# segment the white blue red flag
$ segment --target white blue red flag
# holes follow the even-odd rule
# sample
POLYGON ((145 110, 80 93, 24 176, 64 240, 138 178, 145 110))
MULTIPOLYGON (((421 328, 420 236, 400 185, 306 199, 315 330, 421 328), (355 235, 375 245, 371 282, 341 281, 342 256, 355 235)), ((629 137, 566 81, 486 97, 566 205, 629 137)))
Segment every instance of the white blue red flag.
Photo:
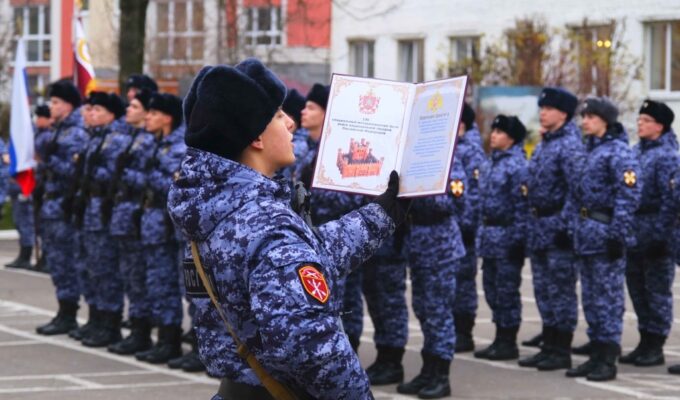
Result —
POLYGON ((27 75, 26 74, 26 54, 23 40, 18 40, 17 44, 12 83, 10 126, 10 144, 9 148, 10 162, 9 171, 21 188, 23 194, 27 196, 31 194, 35 186, 34 168, 35 164, 34 155, 34 130, 31 118, 27 75))

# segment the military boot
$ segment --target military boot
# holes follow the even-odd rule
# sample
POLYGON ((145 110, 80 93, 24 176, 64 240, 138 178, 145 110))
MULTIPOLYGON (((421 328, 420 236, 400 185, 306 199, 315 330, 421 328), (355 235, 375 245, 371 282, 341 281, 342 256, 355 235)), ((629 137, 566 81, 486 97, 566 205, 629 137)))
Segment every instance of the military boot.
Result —
POLYGON ((411 381, 402 383, 397 386, 397 392, 401 394, 418 394, 422 389, 431 384, 431 383, 435 378, 437 357, 421 350, 421 355, 423 362, 420 373, 411 381))
POLYGON ((151 325, 148 318, 130 318, 131 331, 129 335, 123 340, 108 346, 108 351, 116 354, 125 355, 131 355, 148 349, 152 347, 151 334, 151 325))
POLYGON ((637 357, 634 362, 634 365, 640 367, 645 367, 661 365, 665 363, 663 348, 667 336, 655 334, 650 332, 648 334, 648 345, 637 357))
POLYGON ((680 364, 676 364, 669 367, 668 368, 668 372, 671 374, 680 375, 680 364))
POLYGON ((603 342, 596 345, 597 361, 595 368, 587 374, 586 379, 590 381, 597 381, 595 382, 607 381, 615 379, 617 374, 616 360, 620 352, 620 348, 618 344, 609 342, 603 342))
POLYGON ((376 361, 365 370, 372 386, 393 384, 402 382, 404 377, 404 370, 402 364, 402 360, 405 349, 396 347, 382 346, 378 345, 376 361))
MULTIPOLYGON (((538 364, 540 362, 548 356, 551 350, 552 343, 554 330, 552 327, 544 326, 541 335, 541 350, 537 353, 533 355, 519 360, 518 363, 519 366, 524 367, 535 368, 538 364)), ((522 342, 523 344, 526 342, 522 342)))
POLYGON ((645 331, 640 330, 639 332, 640 336, 640 340, 638 344, 634 350, 627 354, 620 357, 619 362, 623 364, 634 364, 638 356, 644 352, 645 352, 649 344, 649 333, 645 331))
POLYGON ((530 339, 528 340, 523 341, 520 343, 524 346, 531 347, 541 347, 542 344, 544 340, 544 332, 541 332, 530 339))
POLYGON ((181 369, 187 372, 200 372, 205 371, 206 367, 202 362, 199 357, 198 351, 198 347, 195 339, 191 344, 192 350, 188 353, 180 357, 174 358, 169 360, 167 364, 169 368, 174 369, 181 369))
POLYGON ((101 324, 100 314, 97 308, 93 305, 89 305, 89 310, 88 321, 82 326, 76 329, 71 330, 68 335, 72 338, 79 341, 85 337, 90 335, 94 330, 98 330, 101 324))
POLYGON ((83 337, 81 342, 84 346, 91 347, 104 347, 122 340, 121 327, 122 312, 110 311, 100 311, 101 319, 100 327, 94 330, 88 335, 83 337))
POLYGON ((497 326, 496 340, 497 344, 486 354, 486 358, 490 360, 510 360, 519 358, 519 353, 516 341, 517 333, 519 329, 519 325, 515 327, 503 328, 497 326))
POLYGON ((65 334, 74 329, 78 328, 76 317, 77 311, 79 306, 77 302, 59 300, 59 309, 56 316, 48 323, 36 328, 36 333, 43 335, 52 335, 65 334))
POLYGON ((358 348, 360 344, 360 338, 358 337, 352 337, 348 335, 348 340, 352 348, 357 355, 358 353, 358 348))
POLYGON ((31 269, 31 265, 30 260, 33 248, 32 246, 21 246, 19 254, 16 259, 9 263, 4 266, 11 268, 16 268, 31 269))
POLYGON ((475 346, 472 333, 475 321, 475 316, 470 314, 463 313, 459 313, 454 315, 456 338, 455 352, 460 353, 469 352, 474 350, 475 346))
POLYGON ((592 344, 590 341, 580 346, 573 347, 572 349, 572 353, 578 355, 589 355, 592 349, 592 344))
POLYGON ((573 337, 573 332, 555 330, 553 333, 553 339, 550 348, 549 354, 542 360, 537 363, 536 368, 540 371, 551 371, 561 369, 568 369, 572 367, 571 352, 571 344, 573 337))
POLYGON ((603 343, 595 342, 587 342, 588 346, 590 346, 589 359, 585 362, 574 368, 568 369, 565 374, 568 377, 586 377, 590 373, 597 367, 603 356, 603 351, 602 349, 603 343))
POLYGON ((170 360, 182 356, 181 341, 181 337, 182 333, 181 326, 177 325, 163 325, 159 327, 158 338, 158 342, 149 350, 142 352, 135 353, 136 358, 141 361, 145 361, 154 364, 159 364, 166 363, 170 360))
POLYGON ((429 381, 427 385, 422 388, 418 393, 418 398, 423 399, 436 399, 450 396, 451 392, 450 386, 449 375, 451 360, 447 360, 433 356, 434 368, 434 375, 429 381))

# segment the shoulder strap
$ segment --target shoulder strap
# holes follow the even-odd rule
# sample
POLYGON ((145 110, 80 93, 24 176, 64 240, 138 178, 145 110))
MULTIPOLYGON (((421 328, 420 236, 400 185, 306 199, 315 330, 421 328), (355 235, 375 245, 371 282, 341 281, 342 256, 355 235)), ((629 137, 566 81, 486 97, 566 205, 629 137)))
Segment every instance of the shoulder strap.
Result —
POLYGON ((244 359, 255 373, 260 381, 275 400, 296 400, 297 398, 290 390, 281 383, 275 380, 263 367, 255 357, 248 349, 245 344, 240 341, 228 321, 217 299, 214 291, 203 267, 196 242, 191 241, 191 252, 197 272, 210 298, 226 328, 232 337, 237 347, 237 352, 240 357, 244 359))

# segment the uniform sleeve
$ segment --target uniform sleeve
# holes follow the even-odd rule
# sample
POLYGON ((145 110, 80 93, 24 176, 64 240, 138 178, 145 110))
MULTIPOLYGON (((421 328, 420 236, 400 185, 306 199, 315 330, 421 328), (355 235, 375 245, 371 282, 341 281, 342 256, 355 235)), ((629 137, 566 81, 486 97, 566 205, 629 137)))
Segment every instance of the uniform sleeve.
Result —
POLYGON ((382 244, 395 230, 395 224, 382 207, 375 203, 371 203, 347 214, 337 220, 331 221, 318 227, 318 232, 324 248, 330 256, 338 275, 343 277, 349 274, 351 268, 362 264, 375 253, 382 244))
POLYGON ((529 210, 526 181, 528 172, 525 165, 521 165, 513 171, 510 181, 511 187, 511 196, 513 207, 513 219, 512 246, 525 246, 528 226, 529 214, 529 210))
POLYGON ((468 161, 465 167, 469 190, 467 191, 466 196, 468 204, 462 219, 461 229, 466 230, 475 229, 478 225, 481 217, 480 184, 480 180, 487 165, 487 160, 482 149, 475 146, 468 157, 468 161))
POLYGON ((251 308, 256 320, 263 353, 259 358, 266 367, 275 371, 275 375, 282 376, 317 399, 366 399, 371 397, 367 378, 343 331, 340 327, 338 319, 331 311, 330 303, 335 301, 326 267, 320 264, 318 256, 298 239, 284 232, 279 232, 274 243, 278 244, 274 249, 261 251, 258 264, 248 277, 251 308), (290 263, 295 257, 299 261, 290 263), (314 275, 305 282, 309 274, 314 275))
POLYGON ((66 150, 61 154, 65 153, 68 157, 61 157, 59 154, 51 155, 47 161, 47 166, 52 173, 61 178, 68 179, 75 173, 76 163, 75 155, 80 155, 84 152, 87 146, 87 135, 80 127, 73 127, 67 138, 59 142, 59 145, 64 146, 66 150))
POLYGON ((150 176, 148 181, 150 186, 154 191, 166 193, 169 189, 174 180, 175 173, 179 170, 181 162, 186 152, 186 146, 182 143, 173 146, 168 155, 165 156, 159 167, 152 172, 153 177, 150 176))
POLYGON ((575 190, 578 179, 580 175, 580 169, 585 159, 585 154, 583 146, 580 142, 573 141, 570 146, 566 146, 561 157, 561 171, 568 188, 564 204, 561 215, 564 223, 564 227, 569 233, 573 233, 573 222, 578 214, 578 206, 575 194, 575 190))
POLYGON ((679 162, 677 153, 671 153, 666 156, 658 158, 656 167, 655 182, 657 188, 659 188, 659 193, 661 198, 659 214, 655 222, 654 230, 655 240, 669 243, 673 227, 675 221, 676 209, 673 199, 673 192, 670 183, 679 162))
POLYGON ((635 212, 639 206, 641 198, 642 186, 640 179, 641 168, 637 160, 629 150, 625 152, 620 152, 617 157, 612 157, 611 166, 616 184, 614 199, 613 216, 611 224, 609 226, 609 238, 628 245, 633 244, 626 240, 635 236, 632 231, 635 212))

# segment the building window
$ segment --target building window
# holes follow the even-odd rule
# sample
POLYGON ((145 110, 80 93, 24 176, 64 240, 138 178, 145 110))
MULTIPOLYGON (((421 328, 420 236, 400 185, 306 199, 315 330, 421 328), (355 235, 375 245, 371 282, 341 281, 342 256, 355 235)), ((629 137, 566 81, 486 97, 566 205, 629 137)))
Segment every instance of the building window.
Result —
POLYGON ((680 91, 680 21, 670 21, 668 22, 661 22, 651 23, 647 25, 647 49, 650 90, 671 91, 680 91))
POLYGON ((203 1, 164 1, 158 0, 156 9, 157 13, 157 41, 158 51, 161 63, 171 64, 175 63, 198 64, 202 63, 204 59, 204 42, 205 38, 204 27, 204 6, 203 1))
POLYGON ((50 6, 30 6, 28 7, 20 7, 14 8, 14 30, 15 36, 20 37, 25 41, 27 56, 27 66, 48 66, 51 59, 50 17, 50 6))
POLYGON ((350 70, 352 75, 364 77, 374 77, 374 41, 353 41, 349 43, 350 49, 350 70))
POLYGON ((249 46, 263 45, 274 46, 282 44, 282 25, 283 27, 282 15, 280 6, 272 6, 270 7, 249 7, 245 9, 246 20, 245 43, 249 46))
POLYGON ((480 36, 466 36, 464 37, 452 37, 449 39, 450 45, 449 53, 448 72, 448 76, 466 75, 473 76, 479 71, 481 63, 479 55, 480 53, 480 36))
POLYGON ((399 41, 398 64, 398 70, 399 80, 407 82, 422 82, 424 79, 424 42, 421 40, 405 40, 399 41))
POLYGON ((590 94, 601 96, 610 96, 610 91, 612 47, 614 44, 612 38, 615 30, 615 26, 613 22, 612 24, 592 26, 583 25, 573 29, 573 33, 574 43, 577 47, 577 55, 578 53, 577 65, 579 73, 579 93, 590 94))

